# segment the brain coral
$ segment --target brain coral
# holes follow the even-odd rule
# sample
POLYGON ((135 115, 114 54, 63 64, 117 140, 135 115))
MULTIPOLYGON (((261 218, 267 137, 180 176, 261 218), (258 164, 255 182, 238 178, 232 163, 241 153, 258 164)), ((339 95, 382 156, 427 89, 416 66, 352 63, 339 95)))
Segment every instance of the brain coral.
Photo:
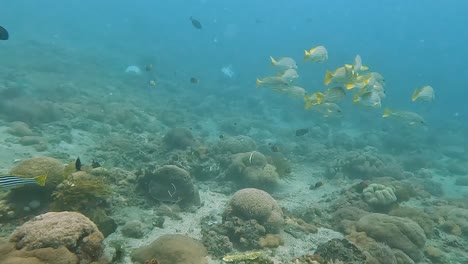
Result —
POLYGON ((247 189, 242 189, 236 192, 231 199, 230 204, 230 208, 233 214, 244 219, 254 219, 264 226, 268 232, 278 232, 282 227, 284 223, 283 213, 277 202, 267 192, 253 188, 245 188, 247 189))
POLYGON ((276 171, 276 167, 272 165, 267 163, 267 158, 261 153, 257 151, 250 152, 234 154, 231 158, 231 163, 226 171, 226 175, 235 181, 242 183, 245 186, 253 187, 262 188, 262 189, 272 187, 277 185, 279 181, 279 176, 276 171))
POLYGON ((65 166, 60 161, 53 158, 47 157, 37 157, 28 159, 21 162, 11 169, 10 174, 28 177, 32 177, 40 175, 47 175, 46 187, 54 188, 63 181, 65 177, 64 172, 65 166))
POLYGON ((207 251, 201 242, 184 235, 178 234, 173 234, 171 235, 164 235, 158 238, 150 244, 136 249, 132 254, 132 259, 141 263, 146 263, 147 260, 156 259, 161 264, 208 264, 206 257, 207 251))
POLYGON ((415 222, 410 219, 387 215, 383 214, 373 213, 364 216, 356 223, 357 231, 363 231, 370 237, 378 241, 386 244, 393 248, 401 250, 415 261, 420 261, 423 257, 422 250, 424 247, 426 241, 426 237, 423 229, 415 222))
POLYGON ((254 151, 256 149, 256 145, 255 141, 251 138, 247 136, 237 136, 233 137, 227 137, 217 143, 216 147, 215 147, 217 152, 223 154, 229 153, 234 154, 238 153, 254 151))
POLYGON ((397 198, 394 193, 393 189, 384 185, 380 184, 371 184, 363 190, 363 193, 364 199, 367 203, 372 205, 375 206, 386 206, 391 204, 397 201, 397 198))
POLYGON ((33 250, 45 248, 57 248, 63 246, 75 254, 85 263, 89 263, 100 258, 103 251, 102 241, 105 239, 94 223, 82 214, 74 212, 50 212, 45 214, 37 216, 27 222, 15 230, 10 237, 10 241, 15 242, 17 249, 33 250))

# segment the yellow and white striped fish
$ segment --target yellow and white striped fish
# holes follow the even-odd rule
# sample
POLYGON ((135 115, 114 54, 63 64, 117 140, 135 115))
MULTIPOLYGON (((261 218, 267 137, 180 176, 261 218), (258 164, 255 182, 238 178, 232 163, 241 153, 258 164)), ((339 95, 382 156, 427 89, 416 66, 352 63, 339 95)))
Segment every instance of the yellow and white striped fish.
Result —
POLYGON ((45 183, 47 176, 45 175, 38 176, 30 178, 25 178, 17 176, 9 175, 5 175, 7 176, 0 176, 0 188, 12 189, 23 185, 30 184, 37 184, 40 186, 45 186, 45 183))

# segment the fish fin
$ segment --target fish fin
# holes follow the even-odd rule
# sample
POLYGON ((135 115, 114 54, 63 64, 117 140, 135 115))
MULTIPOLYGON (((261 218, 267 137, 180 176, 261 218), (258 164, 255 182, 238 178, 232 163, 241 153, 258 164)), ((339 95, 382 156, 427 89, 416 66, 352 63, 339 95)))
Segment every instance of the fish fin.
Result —
POLYGON ((319 92, 316 93, 317 100, 317 104, 321 104, 323 101, 323 94, 319 92))
POLYGON ((381 116, 385 118, 385 117, 389 117, 390 116, 392 112, 391 112, 390 108, 387 107, 384 111, 383 115, 381 116))
POLYGON ((353 67, 353 65, 349 64, 345 64, 344 67, 348 69, 352 69, 353 67))
POLYGON ((305 61, 309 58, 310 54, 309 51, 305 50, 303 51, 305 52, 304 61, 305 61))
POLYGON ((259 86, 263 83, 262 82, 261 80, 257 78, 256 81, 256 87, 259 88, 261 87, 259 86))
POLYGON ((416 101, 418 97, 421 90, 420 88, 416 88, 414 92, 413 93, 412 97, 412 101, 416 101))
POLYGON ((46 182, 47 175, 42 175, 38 176, 35 176, 34 178, 39 186, 45 186, 45 182, 46 182))
POLYGON ((354 88, 355 86, 355 84, 353 83, 349 83, 351 84, 346 84, 345 86, 347 90, 350 90, 354 88))
POLYGON ((271 64, 271 66, 273 66, 278 62, 271 56, 270 56, 271 64))
POLYGON ((333 76, 332 71, 331 73, 328 69, 326 72, 325 79, 324 81, 325 85, 329 85, 333 76))
POLYGON ((362 71, 366 71, 370 69, 369 68, 368 66, 361 65, 360 69, 358 70, 362 71))
POLYGON ((353 104, 355 104, 359 101, 359 97, 357 93, 355 93, 353 97, 353 104))

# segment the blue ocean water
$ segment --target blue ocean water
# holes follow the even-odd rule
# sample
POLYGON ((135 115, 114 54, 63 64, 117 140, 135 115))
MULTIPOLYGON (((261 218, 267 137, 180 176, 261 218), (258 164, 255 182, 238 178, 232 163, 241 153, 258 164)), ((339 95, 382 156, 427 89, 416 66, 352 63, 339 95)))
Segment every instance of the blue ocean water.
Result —
MULTIPOLYGON (((385 162, 395 159, 402 163, 406 172, 421 176, 424 166, 434 169, 434 175, 444 192, 444 199, 461 199, 462 207, 466 209, 468 193, 466 187, 450 185, 458 177, 467 177, 468 160, 467 153, 468 115, 466 83, 468 54, 466 26, 468 18, 462 11, 468 9, 468 2, 455 0, 439 1, 373 1, 357 0, 309 1, 305 0, 243 1, 214 0, 130 1, 89 1, 18 0, 0 2, 0 25, 9 31, 9 40, 0 41, 0 88, 25 87, 19 99, 0 99, 0 111, 3 127, 15 121, 25 122, 49 140, 49 153, 67 160, 92 149, 90 156, 107 160, 108 166, 135 169, 146 166, 149 161, 138 158, 152 156, 144 148, 136 150, 123 144, 112 149, 101 147, 113 132, 134 140, 140 137, 151 143, 151 133, 156 138, 172 127, 189 127, 198 140, 209 145, 222 136, 248 135, 256 141, 259 152, 269 151, 271 144, 278 143, 287 160, 291 161, 293 174, 303 166, 315 166, 313 158, 322 155, 314 152, 315 144, 322 144, 325 149, 336 151, 360 151, 369 145, 392 158, 379 157, 385 162), (255 79, 276 75, 276 71, 270 64, 270 58, 292 57, 297 62, 299 78, 295 83, 311 94, 330 88, 324 85, 325 72, 353 62, 358 53, 366 66, 384 76, 386 96, 380 108, 363 108, 352 104, 352 90, 340 104, 342 115, 338 118, 328 118, 304 109, 303 98, 293 98, 268 88, 257 89, 255 79), (382 118, 385 107, 417 113, 427 121, 424 126, 413 126, 382 118), (20 114, 9 105, 33 104, 36 99, 44 100, 60 117, 40 118, 22 110, 20 114), (52 138, 53 134, 67 126, 92 133, 100 140, 80 146, 78 139, 84 138, 71 133, 74 140, 52 138), (304 51, 319 45, 327 47, 329 59, 323 63, 303 62, 304 51), (431 85, 435 91, 435 101, 428 103, 412 102, 411 97, 415 88, 431 85), (134 76, 125 72, 127 66, 138 66, 142 73, 134 76), (102 122, 106 127, 99 130, 82 120, 102 122), (293 132, 299 129, 311 129, 305 137, 296 137, 293 132), (246 125, 242 129, 227 127, 227 122, 246 125), (190 17, 200 22, 202 28, 195 28, 190 17), (232 77, 223 73, 223 68, 232 70, 232 77), (129 157, 116 157, 112 151, 129 157), (411 157, 415 157, 409 165, 404 162, 411 157), (145 72, 145 66, 150 64, 152 69, 145 72), (95 107, 98 114, 91 114, 95 107)), ((165 165, 165 158, 175 153, 168 151, 152 160, 155 165, 165 165)), ((466 244, 467 225, 456 222, 462 229, 462 245, 466 244)), ((6 154, 1 166, 13 166, 12 159, 6 154)), ((326 164, 337 157, 327 152, 328 159, 319 165, 326 164)), ((298 184, 309 185, 316 182, 309 180, 298 184)), ((36 151, 17 158, 35 156, 36 151)), ((458 257, 468 255, 460 248, 458 257)), ((444 253, 454 253, 452 247, 444 253)), ((433 209, 427 206, 428 214, 433 209)))

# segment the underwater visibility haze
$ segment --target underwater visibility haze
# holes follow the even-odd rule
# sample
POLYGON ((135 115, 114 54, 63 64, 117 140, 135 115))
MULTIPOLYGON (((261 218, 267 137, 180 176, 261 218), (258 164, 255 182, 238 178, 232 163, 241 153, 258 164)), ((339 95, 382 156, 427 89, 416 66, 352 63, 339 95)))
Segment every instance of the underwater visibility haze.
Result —
POLYGON ((254 264, 409 263, 468 263, 468 115, 466 83, 468 54, 466 27, 468 2, 454 0, 442 1, 344 1, 277 1, 180 0, 166 1, 51 1, 0 1, 0 252, 0 263, 96 263, 187 264, 246 263, 254 264))

